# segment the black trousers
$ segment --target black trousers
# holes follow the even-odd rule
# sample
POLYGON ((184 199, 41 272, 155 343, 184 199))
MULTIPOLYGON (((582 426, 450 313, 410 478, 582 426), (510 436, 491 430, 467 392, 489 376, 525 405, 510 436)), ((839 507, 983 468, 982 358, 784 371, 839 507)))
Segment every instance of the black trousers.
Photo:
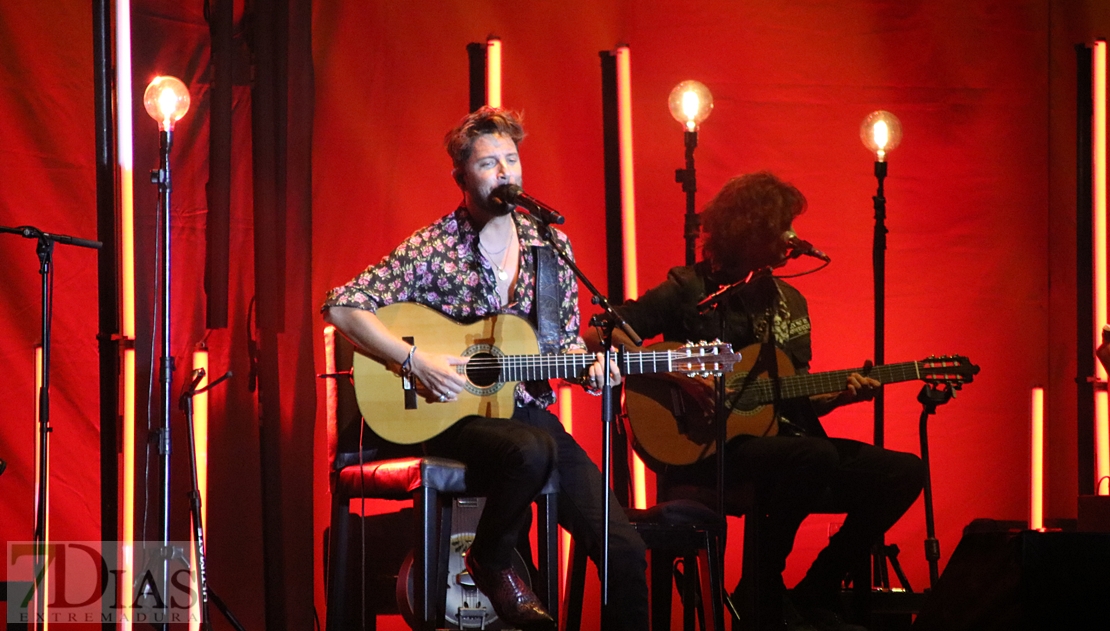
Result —
MULTIPOLYGON (((783 571, 798 529, 806 516, 816 512, 847 513, 843 525, 810 567, 803 582, 814 592, 833 593, 856 561, 869 550, 870 546, 903 515, 919 496, 924 484, 925 466, 916 455, 889 450, 849 439, 801 436, 741 437, 731 440, 726 449, 726 483, 731 487, 749 486, 754 492, 757 503, 765 517, 760 533, 758 562, 759 576, 751 576, 746 566, 743 582, 758 581, 760 594, 772 600, 781 594, 783 571)), ((679 483, 715 486, 717 460, 711 458, 688 467, 673 467, 665 473, 669 480, 679 483)))
POLYGON ((647 630, 648 618, 645 548, 613 494, 604 487, 602 473, 553 413, 534 407, 517 407, 511 420, 469 416, 425 444, 427 454, 457 459, 467 465, 468 484, 483 492, 487 499, 476 530, 471 552, 487 567, 498 569, 509 567, 513 549, 530 523, 531 503, 545 484, 552 470, 558 469, 560 485, 558 499, 559 522, 596 563, 600 560, 605 522, 604 518, 605 502, 609 503, 610 568, 609 583, 609 606, 605 613, 606 629, 647 630))

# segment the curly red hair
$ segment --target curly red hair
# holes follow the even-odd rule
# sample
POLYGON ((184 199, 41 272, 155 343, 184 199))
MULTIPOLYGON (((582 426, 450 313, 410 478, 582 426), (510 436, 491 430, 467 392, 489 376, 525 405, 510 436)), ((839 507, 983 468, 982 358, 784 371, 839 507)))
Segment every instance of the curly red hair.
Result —
POLYGON ((747 270, 774 262, 765 258, 773 257, 782 240, 782 234, 789 229, 794 219, 805 211, 807 202, 803 194, 793 185, 781 180, 770 172, 763 171, 737 176, 729 180, 706 206, 701 216, 702 226, 702 250, 704 258, 717 270, 747 270))

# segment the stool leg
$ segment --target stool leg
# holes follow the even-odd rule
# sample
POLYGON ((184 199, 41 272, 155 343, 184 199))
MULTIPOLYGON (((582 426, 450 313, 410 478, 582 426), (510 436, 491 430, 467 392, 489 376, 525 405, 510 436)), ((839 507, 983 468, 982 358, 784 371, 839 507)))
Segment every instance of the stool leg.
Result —
POLYGON ((664 631, 670 628, 672 601, 672 594, 674 582, 674 554, 665 550, 648 548, 647 552, 648 556, 650 618, 652 631, 664 631))
POLYGON ((570 546, 570 565, 566 582, 565 596, 563 600, 565 608, 563 618, 563 631, 580 631, 583 603, 583 597, 587 557, 585 550, 572 539, 570 546))
POLYGON ((748 577, 749 583, 747 593, 743 594, 744 599, 737 603, 741 617, 751 622, 751 628, 759 628, 762 623, 758 604, 760 596, 760 573, 758 549, 759 545, 761 517, 758 509, 753 508, 744 516, 744 537, 742 559, 742 577, 748 577))
POLYGON ((692 552, 688 550, 683 557, 683 567, 685 578, 682 596, 683 600, 683 625, 684 631, 694 631, 696 618, 700 622, 702 630, 705 631, 704 613, 702 609, 702 595, 705 587, 700 583, 703 579, 698 561, 698 555, 696 551, 692 552))
POLYGON ((540 597, 548 611, 558 625, 559 586, 558 582, 559 560, 559 550, 557 512, 557 495, 552 493, 542 495, 538 498, 537 541, 539 560, 538 588, 536 592, 540 597))
POLYGON ((327 611, 326 624, 327 631, 341 631, 347 624, 347 609, 350 604, 348 584, 349 574, 349 558, 348 541, 350 516, 346 499, 339 494, 333 492, 328 555, 327 611))
POLYGON ((434 631, 440 623, 439 613, 445 605, 436 602, 438 596, 437 575, 439 574, 441 541, 443 530, 438 509, 438 493, 434 490, 421 486, 414 494, 414 511, 418 529, 421 533, 421 539, 414 548, 414 612, 418 618, 421 629, 427 631, 434 631))
POLYGON ((705 531, 704 547, 699 551, 699 561, 703 608, 703 629, 707 629, 706 623, 711 621, 712 626, 708 628, 717 631, 724 631, 723 582, 723 565, 721 561, 720 540, 716 533, 705 531))

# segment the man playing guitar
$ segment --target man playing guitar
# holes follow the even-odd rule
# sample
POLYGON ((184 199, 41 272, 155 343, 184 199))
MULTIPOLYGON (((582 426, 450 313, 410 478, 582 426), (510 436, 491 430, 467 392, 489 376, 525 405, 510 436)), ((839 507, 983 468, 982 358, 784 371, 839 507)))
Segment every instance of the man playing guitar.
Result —
MULTIPOLYGON (((513 211, 512 205, 490 200, 497 186, 522 184, 521 160, 517 148, 525 133, 516 115, 509 111, 484 107, 464 118, 444 139, 463 198, 461 207, 413 234, 382 261, 330 293, 324 308, 324 317, 367 354, 396 367, 421 397, 413 406, 453 404, 470 384, 460 371, 467 358, 421 349, 421 338, 435 335, 433 331, 415 335, 410 343, 389 329, 375 314, 378 309, 396 303, 415 301, 463 323, 509 314, 526 318, 537 327, 544 353, 582 353, 576 279, 567 265, 547 252, 534 218, 513 211)), ((553 619, 511 566, 512 553, 530 519, 530 505, 555 468, 559 474, 559 521, 596 562, 601 556, 605 503, 609 501, 611 566, 607 629, 648 629, 645 548, 614 498, 603 485, 602 473, 547 407, 556 400, 545 379, 517 384, 514 409, 506 410, 506 419, 469 415, 422 444, 423 453, 456 459, 466 463, 468 482, 487 498, 465 564, 478 587, 489 597, 499 617, 515 629, 550 628, 553 619)), ((576 376, 596 390, 605 374, 600 358, 576 376)), ((620 374, 614 363, 610 369, 613 383, 620 383, 620 374)), ((569 252, 567 237, 558 231, 555 236, 569 252)), ((394 453, 405 448, 392 444, 394 453)))
MULTIPOLYGON (((841 619, 839 588, 849 569, 916 500, 924 483, 925 468, 918 457, 851 440, 827 437, 817 418, 844 404, 871 399, 880 381, 853 371, 823 394, 793 399, 776 391, 773 423, 766 423, 753 435, 737 435, 726 444, 726 483, 730 488, 753 487, 757 503, 767 518, 760 534, 758 576, 746 564, 736 597, 756 607, 756 620, 741 620, 741 629, 784 629, 784 587, 781 575, 802 519, 812 512, 848 512, 842 528, 832 537, 790 597, 805 618, 791 621, 796 628, 861 629, 841 619)), ((810 324, 806 300, 795 288, 770 273, 790 255, 791 222, 805 210, 805 199, 797 188, 766 172, 738 176, 727 182, 703 212, 703 260, 693 266, 672 268, 664 282, 616 310, 645 338, 661 335, 671 341, 719 339, 737 349, 757 345, 756 367, 779 384, 777 358, 784 354, 791 372, 807 373, 811 357, 810 324), (751 282, 724 296, 716 311, 699 312, 697 304, 719 289, 749 277, 751 282)), ((710 455, 689 464, 656 466, 664 485, 716 486, 716 455, 710 455)), ((733 394, 744 384, 727 383, 733 394)))

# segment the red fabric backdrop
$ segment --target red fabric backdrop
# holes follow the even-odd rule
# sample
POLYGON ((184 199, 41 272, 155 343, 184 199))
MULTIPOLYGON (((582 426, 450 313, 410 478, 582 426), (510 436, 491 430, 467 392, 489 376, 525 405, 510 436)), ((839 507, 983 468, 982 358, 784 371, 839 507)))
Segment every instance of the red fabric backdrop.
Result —
MULTIPOLYGON (((811 206, 795 227, 836 261, 821 273, 797 280, 813 310, 816 371, 856 365, 872 353, 871 227, 872 162, 857 138, 865 114, 881 107, 901 117, 906 137, 890 158, 887 272, 887 360, 902 361, 936 353, 965 353, 984 369, 979 378, 930 422, 938 532, 945 562, 971 518, 1025 519, 1028 505, 1028 391, 1036 383, 1049 387, 1048 518, 1075 516, 1074 45, 1110 31, 1110 8, 1099 2, 795 2, 656 2, 500 4, 454 0, 437 4, 335 1, 314 7, 315 118, 289 124, 313 127, 312 200, 289 215, 311 218, 312 255, 286 267, 311 276, 310 305, 289 302, 280 357, 292 367, 302 362, 300 335, 316 336, 322 324, 314 309, 327 289, 348 279, 416 228, 450 210, 458 200, 441 136, 467 109, 466 44, 495 33, 504 41, 506 105, 523 110, 530 136, 522 148, 528 190, 563 211, 583 269, 602 287, 605 279, 599 51, 631 45, 641 288, 650 287, 683 258, 683 195, 672 174, 682 163, 682 133, 665 109, 668 90, 682 79, 697 78, 714 90, 716 108, 698 138, 699 205, 734 173, 769 168, 802 188, 811 206), (289 323, 300 310, 314 313, 310 332, 289 323)), ((95 236, 91 32, 88 10, 17 0, 0 7, 0 226, 31 224, 59 233, 95 236)), ((284 573, 297 627, 309 605, 308 578, 322 610, 321 536, 328 517, 322 418, 317 415, 313 450, 304 442, 303 391, 283 388, 282 440, 302 443, 290 463, 315 457, 312 509, 303 490, 292 486, 278 518, 287 526, 282 564, 263 567, 258 410, 239 377, 224 395, 213 396, 214 455, 209 540, 214 584, 251 628, 263 627, 262 587, 266 570, 284 573)), ((56 265, 52 538, 81 540, 99 537, 95 254, 58 247, 56 265)), ((9 467, 0 480, 0 529, 6 542, 31 538, 33 473, 33 346, 38 340, 38 277, 33 242, 0 234, 0 358, 8 369, 1 383, 0 455, 9 467)), ((204 336, 202 266, 206 134, 201 96, 182 133, 175 191, 178 250, 175 351, 184 374, 187 352, 204 336)), ((232 236, 231 327, 208 334, 216 374, 229 367, 245 377, 246 306, 254 290, 247 88, 237 88, 232 236)), ((203 84, 208 42, 199 8, 152 1, 137 16, 136 98, 156 70, 203 84)), ((888 388, 887 445, 917 453, 917 385, 888 388)), ((921 502, 889 534, 916 589, 926 586, 921 502)), ((788 570, 788 584, 799 577, 837 518, 815 517, 805 523, 788 570)), ((575 398, 576 433, 600 461, 596 399, 575 398)), ((832 434, 869 438, 871 408, 861 405, 828 418, 832 434)), ((154 199, 143 175, 156 158, 151 132, 136 131, 136 193, 154 199)), ((733 536, 727 571, 730 583, 737 576, 739 537, 733 536)), ((149 270, 141 290, 151 296, 149 270)))

